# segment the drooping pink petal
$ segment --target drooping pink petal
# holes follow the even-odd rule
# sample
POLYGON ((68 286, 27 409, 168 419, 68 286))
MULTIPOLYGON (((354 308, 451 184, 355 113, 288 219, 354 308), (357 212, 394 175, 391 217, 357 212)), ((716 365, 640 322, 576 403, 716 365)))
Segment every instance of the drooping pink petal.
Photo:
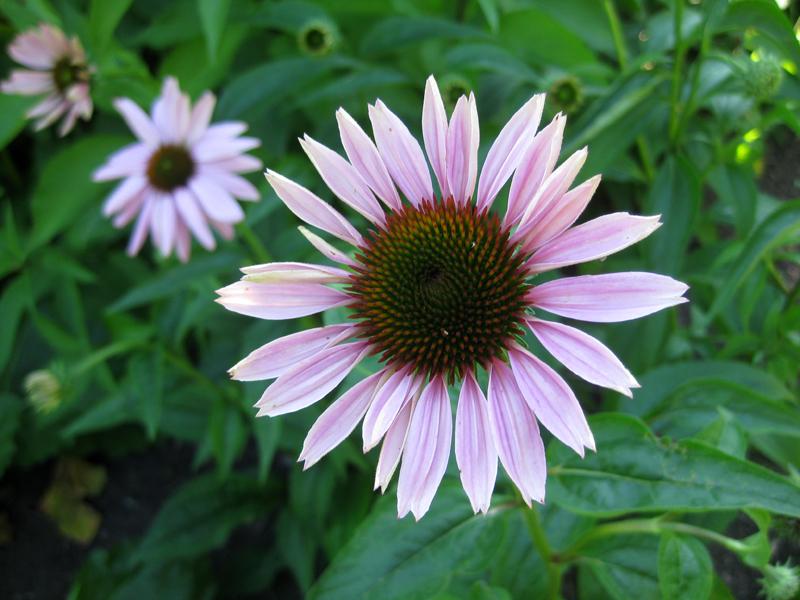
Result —
POLYGON ((340 199, 373 223, 382 225, 385 221, 385 216, 383 210, 377 201, 366 183, 353 166, 338 154, 306 135, 300 142, 302 147, 327 185, 340 199))
POLYGON ((439 185, 442 197, 446 198, 449 194, 449 189, 447 181, 447 141, 448 121, 443 102, 435 79, 432 75, 427 78, 425 89, 422 116, 422 130, 425 149, 439 185))
POLYGON ((150 224, 153 202, 153 195, 147 194, 146 198, 143 200, 142 207, 130 238, 126 251, 129 256, 135 256, 140 250, 145 241, 150 230, 150 224))
POLYGON ((524 399, 535 416, 552 434, 582 457, 584 456, 584 447, 595 449, 594 439, 577 398, 563 379, 551 368, 519 345, 514 345, 508 352, 511 368, 517 385, 524 399))
POLYGON ((596 260, 618 252, 640 241, 648 236, 660 226, 660 216, 635 216, 625 212, 605 215, 569 229, 540 248, 526 263, 532 273, 539 273, 570 265, 596 260))
POLYGON ((561 323, 536 319, 528 319, 527 324, 544 347, 561 363, 575 374, 589 382, 618 391, 627 396, 632 397, 630 389, 640 385, 619 359, 603 344, 593 337, 577 329, 561 323))
POLYGON ((56 105, 49 113, 44 115, 34 123, 34 130, 39 131, 49 126, 57 120, 69 109, 70 105, 69 101, 65 100, 60 100, 56 105))
POLYGON ((94 172, 92 177, 95 182, 106 181, 139 174, 144 175, 146 168, 147 162, 152 153, 152 149, 144 144, 138 142, 133 144, 126 146, 112 154, 104 165, 100 167, 94 172))
POLYGON ((154 147, 159 145, 161 141, 160 133, 147 114, 136 104, 131 100, 127 98, 116 98, 113 103, 115 108, 122 116, 132 131, 141 141, 149 146, 154 147))
POLYGON ((419 392, 415 398, 405 404, 386 433, 383 440, 376 470, 376 475, 373 489, 381 488, 381 493, 384 493, 399 463, 404 448, 408 433, 412 413, 418 401, 419 392))
POLYGON ((451 194, 457 203, 464 204, 471 198, 474 192, 477 175, 477 169, 479 137, 479 128, 477 112, 474 95, 470 94, 469 100, 463 96, 457 101, 448 129, 447 138, 446 160, 447 164, 447 181, 451 194))
POLYGON ((47 96, 41 101, 26 111, 26 117, 31 118, 31 119, 51 114, 61 106, 65 107, 68 105, 59 94, 54 93, 47 96))
POLYGON ((149 189, 145 189, 126 203, 115 215, 112 220, 112 225, 116 228, 120 228, 125 226, 133 220, 139 213, 143 205, 145 199, 149 197, 150 193, 149 189))
POLYGON ((375 144, 357 123, 343 108, 339 108, 336 114, 341 140, 348 158, 364 180, 379 198, 388 206, 394 210, 401 210, 401 201, 394 184, 375 144))
POLYGON ((488 208, 519 164, 533 140, 541 118, 544 104, 544 94, 538 94, 529 99, 509 120, 501 131, 487 154, 480 176, 477 206, 479 210, 488 208))
POLYGON ((260 194, 256 187, 252 185, 249 181, 240 176, 224 170, 216 168, 214 163, 208 163, 200 165, 199 172, 200 175, 211 179, 233 196, 241 200, 256 201, 260 199, 260 194))
POLYGON ((470 370, 463 381, 457 409, 455 432, 455 453, 463 487, 469 499, 474 512, 488 512, 497 472, 497 454, 492 437, 489 421, 487 401, 470 370))
POLYGON ((585 162, 588 153, 585 147, 574 153, 555 170, 541 185, 525 209, 519 222, 520 226, 515 235, 515 240, 523 239, 547 211, 551 203, 559 200, 571 185, 585 162))
POLYGON ((306 330, 279 338, 256 349, 228 371, 232 379, 240 381, 254 381, 278 377, 298 363, 312 356, 322 349, 335 345, 351 336, 354 327, 349 324, 335 324, 306 330))
POLYGON ((547 126, 538 133, 521 158, 513 177, 509 193, 507 211, 503 223, 509 226, 517 222, 533 199, 544 181, 550 176, 560 153, 566 118, 559 113, 547 126))
POLYGON ((216 102, 216 98, 214 94, 209 91, 205 91, 197 101, 191 111, 189 122, 186 135, 186 141, 190 144, 199 139, 206 131, 210 122, 216 102))
POLYGON ((231 224, 239 222, 244 219, 244 213, 238 202, 224 189, 210 177, 198 176, 192 178, 189 182, 189 188, 198 202, 203 211, 209 218, 219 222, 231 224))
POLYGON ((489 420, 496 449, 501 462, 509 476, 519 490, 524 501, 530 506, 532 500, 543 503, 545 495, 546 469, 544 448, 534 414, 523 398, 509 367, 499 360, 491 366, 488 392, 489 410, 489 420))
POLYGON ((153 201, 153 208, 151 220, 151 233, 154 243, 164 258, 169 255, 173 247, 175 240, 176 214, 174 202, 171 196, 160 194, 153 201))
POLYGON ((398 502, 398 515, 401 519, 411 510, 416 520, 420 519, 427 511, 444 474, 449 456, 452 436, 452 421, 451 408, 446 385, 441 376, 436 375, 422 392, 413 412, 401 463, 397 494, 398 502))
POLYGON ((358 341, 323 349, 313 356, 299 363, 293 368, 279 377, 268 387, 255 406, 259 409, 257 416, 275 416, 296 411, 311 405, 324 397, 339 385, 350 372, 364 357, 369 351, 368 342, 358 341))
POLYGON ((58 58, 47 45, 41 43, 29 33, 22 33, 16 37, 8 47, 8 55, 16 62, 32 69, 43 70, 50 70, 58 58))
POLYGON ((231 311, 241 314, 266 319, 275 320, 290 319, 317 313, 339 306, 343 306, 352 302, 352 298, 344 292, 316 283, 265 284, 239 281, 216 291, 221 296, 215 300, 231 311))
POLYGON ((366 412, 375 393, 380 380, 384 375, 384 371, 379 371, 356 384, 347 391, 326 409, 315 422, 307 434, 298 460, 304 462, 303 470, 308 469, 342 442, 355 428, 366 412))
POLYGON ((356 246, 363 245, 363 239, 360 233, 337 211, 314 194, 305 188, 273 171, 267 170, 266 178, 277 194, 290 210, 298 217, 304 221, 356 246))
POLYGON ((135 175, 126 178, 119 184, 104 202, 102 211, 105 216, 109 216, 121 210, 127 204, 138 196, 147 186, 147 179, 140 175, 135 175))
POLYGON ((410 368, 406 367, 397 371, 390 376, 377 392, 365 417, 362 429, 363 439, 363 449, 365 453, 378 444, 403 407, 411 398, 422 383, 421 379, 411 372, 410 368))
POLYGON ((432 185, 426 161, 419 144, 402 121, 378 99, 375 106, 369 106, 369 117, 372 124, 378 150, 390 174, 409 202, 416 206, 424 199, 432 200, 433 196, 432 185))
POLYGON ((532 251, 540 247, 563 232, 574 223, 586 207, 601 181, 601 175, 596 175, 564 194, 558 199, 550 204, 549 208, 544 211, 535 225, 529 229, 523 243, 523 251, 532 251))
POLYGON ((179 219, 176 223, 175 236, 175 248, 176 254, 181 262, 186 263, 190 257, 191 243, 191 237, 187 228, 179 219))
POLYGON ((526 299, 531 305, 565 317, 597 322, 617 322, 638 318, 687 301, 683 296, 689 286, 666 276, 644 272, 624 272, 599 275, 587 275, 557 279, 532 288, 526 295, 526 299))
POLYGON ((354 266, 355 262, 346 255, 319 236, 303 226, 299 226, 298 230, 311 244, 316 249, 322 254, 333 261, 350 266, 354 266))
POLYGON ((185 188, 177 188, 174 193, 175 202, 178 213, 188 229, 206 249, 211 250, 215 248, 216 244, 213 234, 194 194, 185 188))
POLYGON ((337 267, 295 262, 274 262, 265 264, 248 266, 241 269, 245 275, 242 280, 260 283, 345 283, 351 280, 351 274, 337 267))

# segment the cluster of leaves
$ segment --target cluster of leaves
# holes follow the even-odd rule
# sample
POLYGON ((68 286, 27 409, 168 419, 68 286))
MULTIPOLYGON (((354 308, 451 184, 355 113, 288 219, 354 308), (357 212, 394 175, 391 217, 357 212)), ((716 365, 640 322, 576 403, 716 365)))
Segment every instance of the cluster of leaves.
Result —
POLYGON ((774 134, 800 135, 800 48, 788 14, 770 0, 618 0, 340 1, 120 0, 2 0, 2 38, 47 20, 80 37, 95 67, 91 91, 98 111, 66 141, 24 130, 29 98, 1 96, 0 356, 0 468, 26 468, 63 455, 91 456, 95 462, 171 439, 192 445, 197 475, 167 500, 140 539, 92 553, 72 586, 72 598, 240 596, 268 589, 285 573, 311 598, 474 598, 557 597, 566 576, 580 598, 731 598, 731 592, 713 568, 709 548, 721 548, 755 569, 765 570, 771 559, 769 536, 777 514, 800 519, 800 420, 797 366, 800 362, 800 304, 798 300, 800 200, 781 200, 759 191, 756 175, 770 165, 766 142, 774 134), (617 352, 643 385, 632 401, 571 381, 589 413, 599 452, 581 460, 557 442, 549 442, 547 506, 528 511, 514 497, 508 480, 499 480, 491 514, 474 517, 457 482, 454 461, 429 514, 420 523, 396 520, 393 493, 376 500, 371 490, 375 456, 362 456, 357 441, 349 440, 310 472, 290 465, 319 407, 274 420, 253 418, 251 407, 263 386, 228 382, 225 369, 256 346, 319 321, 256 322, 227 313, 213 303, 213 290, 235 279, 239 266, 269 260, 315 260, 291 217, 261 180, 262 202, 249 208, 235 239, 211 255, 198 250, 187 265, 145 254, 134 260, 124 255, 126 233, 114 230, 98 211, 108 187, 92 183, 89 174, 130 137, 110 104, 120 94, 147 105, 165 75, 174 75, 193 96, 210 87, 220 96, 215 118, 243 119, 264 145, 257 151, 266 164, 327 196, 293 140, 305 130, 336 148, 334 111, 340 104, 364 122, 367 102, 379 96, 409 123, 418 123, 423 81, 434 72, 450 98, 474 89, 481 113, 482 153, 511 112, 535 91, 551 91, 546 114, 569 113, 564 152, 591 146, 581 179, 601 171, 605 179, 589 210, 594 215, 617 210, 663 215, 664 227, 648 242, 581 273, 645 269, 672 275, 692 285, 689 308, 591 331, 617 352), (22 381, 40 368, 55 376, 57 392, 47 405, 26 401, 22 381), (736 515, 749 517, 754 534, 741 540, 724 535, 736 515), (215 554, 243 524, 256 532, 223 556, 215 554))

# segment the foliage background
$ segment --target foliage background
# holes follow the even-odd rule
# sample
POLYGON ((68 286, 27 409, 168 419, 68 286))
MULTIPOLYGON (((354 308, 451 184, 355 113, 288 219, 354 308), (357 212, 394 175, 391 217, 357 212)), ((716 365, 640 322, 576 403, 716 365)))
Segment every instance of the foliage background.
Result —
POLYGON ((0 36, 5 44, 19 31, 48 20, 81 37, 94 65, 95 116, 63 141, 50 131, 34 135, 23 120, 30 98, 0 95, 0 279, 0 473, 0 596, 13 597, 128 598, 132 597, 491 598, 748 598, 757 592, 755 580, 795 550, 800 505, 800 414, 798 410, 800 222, 798 135, 800 96, 797 6, 782 10, 773 0, 528 0, 433 0, 278 2, 215 0, 1 0, 0 36), (580 177, 605 175, 588 215, 622 210, 663 215, 664 227, 646 243, 579 271, 654 270, 691 283, 691 304, 638 321, 589 329, 616 351, 643 385, 631 401, 568 378, 589 414, 599 451, 582 461, 557 442, 548 443, 548 504, 526 511, 501 474, 490 516, 472 516, 453 462, 429 514, 420 523, 396 520, 393 488, 382 499, 371 491, 375 454, 364 456, 353 438, 305 474, 294 461, 320 406, 273 420, 254 419, 251 407, 264 385, 229 382, 225 370, 259 344, 319 321, 316 317, 287 322, 259 322, 226 312, 213 302, 213 290, 236 279, 239 266, 270 260, 311 260, 314 254, 294 227, 298 224, 257 174, 252 179, 264 193, 230 242, 209 254, 196 246, 188 265, 161 259, 148 247, 134 260, 123 253, 129 232, 114 230, 98 209, 110 186, 91 183, 89 173, 132 137, 110 105, 121 94, 148 106, 168 73, 194 96, 211 87, 219 97, 214 119, 244 119, 263 144, 256 152, 266 164, 330 198, 295 141, 304 132, 338 148, 333 111, 340 105, 365 124, 367 103, 379 96, 419 132, 422 87, 429 72, 448 90, 475 89, 481 120, 482 155, 506 118, 534 92, 551 89, 545 116, 569 109, 564 155, 588 143, 590 157, 580 177), (51 369, 62 385, 49 411, 26 400, 23 379, 36 369, 51 369), (303 46, 309 26, 333 36, 331 51, 316 53, 303 46), (578 83, 580 100, 567 107, 570 86, 578 83))

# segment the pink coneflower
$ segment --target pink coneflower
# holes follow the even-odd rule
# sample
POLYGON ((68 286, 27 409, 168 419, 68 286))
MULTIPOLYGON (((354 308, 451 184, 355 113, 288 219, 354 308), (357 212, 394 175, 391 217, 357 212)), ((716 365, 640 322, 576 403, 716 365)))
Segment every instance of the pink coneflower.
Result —
POLYGON ((28 118, 37 119, 34 128, 38 131, 50 125, 64 115, 58 131, 62 137, 73 128, 78 117, 88 120, 91 116, 93 108, 89 87, 90 71, 84 51, 77 37, 67 38, 61 30, 51 25, 42 24, 37 28, 19 34, 7 48, 11 58, 29 69, 14 69, 9 79, 0 83, 0 91, 7 94, 37 95, 46 94, 46 98, 26 112, 28 118))
POLYGON ((223 122, 209 125, 216 100, 212 92, 205 92, 192 108, 188 95, 181 93, 177 80, 168 76, 163 85, 161 95, 153 104, 150 117, 129 98, 117 98, 114 105, 139 140, 117 152, 93 174, 95 182, 123 178, 122 182, 105 201, 103 211, 106 216, 113 216, 114 227, 124 227, 138 215, 128 246, 129 255, 136 255, 150 233, 156 246, 164 257, 174 250, 181 261, 189 259, 192 234, 206 249, 214 249, 216 244, 211 228, 229 240, 233 235, 233 225, 245 217, 236 199, 257 201, 260 197, 256 187, 237 174, 261 169, 261 160, 244 153, 258 146, 259 140, 240 136, 248 127, 242 122, 223 122))
POLYGON ((436 197, 424 153, 405 125, 380 101, 368 108, 376 145, 342 108, 336 114, 347 159, 306 136, 300 143, 332 192, 373 225, 365 234, 359 233, 342 215, 310 191, 270 170, 266 176, 278 195, 299 218, 355 247, 349 255, 303 228, 304 235, 323 254, 344 268, 297 263, 274 263, 244 268, 243 280, 219 290, 219 302, 231 311, 266 319, 296 318, 339 306, 350 307, 352 320, 285 336, 256 350, 230 370, 234 380, 275 379, 257 403, 258 415, 276 416, 306 407, 332 392, 365 356, 379 354, 384 367, 350 388, 325 410, 308 433, 300 458, 307 469, 342 441, 361 420, 365 452, 382 442, 374 485, 384 491, 399 463, 398 516, 412 512, 418 520, 428 509, 449 461, 453 426, 448 384, 460 383, 455 426, 455 452, 463 486, 475 511, 488 511, 499 460, 527 503, 545 499, 546 460, 537 420, 580 455, 596 446, 580 405, 564 379, 526 348, 521 338, 528 328, 554 357, 582 379, 630 395, 637 382, 615 355, 599 341, 568 325, 541 319, 540 311, 585 321, 614 322, 637 318, 683 302, 687 286, 666 276, 636 272, 560 278, 537 285, 534 280, 539 273, 608 256, 646 237, 659 226, 658 218, 616 213, 573 226, 600 182, 597 176, 569 190, 587 155, 582 148, 556 168, 565 120, 560 114, 536 135, 545 96, 534 96, 515 113, 491 146, 478 179, 478 119, 474 96, 459 98, 449 122, 435 80, 428 79, 422 116, 424 144, 442 195, 436 197), (490 211, 493 201, 513 173, 504 217, 490 211), (478 369, 488 372, 488 394, 478 384, 478 369))

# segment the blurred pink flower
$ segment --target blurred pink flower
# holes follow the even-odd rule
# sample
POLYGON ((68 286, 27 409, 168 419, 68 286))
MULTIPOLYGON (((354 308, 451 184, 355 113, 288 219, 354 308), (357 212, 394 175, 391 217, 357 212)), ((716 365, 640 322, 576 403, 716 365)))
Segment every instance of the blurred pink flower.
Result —
POLYGON ((211 227, 228 240, 233 236, 233 225, 245 217, 236 199, 258 201, 261 195, 252 184, 237 174, 261 169, 261 160, 244 153, 260 145, 259 139, 240 136, 248 128, 243 122, 223 122, 209 125, 216 100, 212 93, 206 91, 192 107, 188 96, 182 93, 176 79, 169 77, 164 82, 161 94, 154 102, 149 116, 129 98, 119 98, 113 103, 139 140, 117 151, 93 175, 95 181, 124 179, 105 201, 102 212, 107 216, 113 216, 114 227, 124 227, 138 215, 128 246, 128 255, 136 255, 150 233, 156 246, 164 257, 174 249, 181 262, 189 259, 192 234, 207 250, 214 250, 216 243, 211 227))
POLYGON ((27 118, 36 119, 35 130, 41 130, 65 115, 58 130, 60 136, 64 136, 73 128, 78 117, 88 120, 93 110, 89 82, 91 69, 88 65, 84 51, 77 37, 67 38, 61 30, 49 24, 42 24, 37 28, 19 34, 8 47, 8 53, 12 59, 28 68, 13 70, 9 79, 0 83, 0 91, 7 94, 35 95, 46 94, 45 99, 27 111, 27 118))
POLYGON ((609 256, 645 238, 659 226, 659 218, 616 213, 573 226, 599 184, 598 175, 569 190, 588 154, 582 148, 556 168, 566 118, 560 115, 537 134, 545 96, 534 96, 512 116, 489 150, 478 179, 479 124, 474 96, 459 98, 449 122, 436 81, 428 79, 421 121, 426 155, 404 124, 379 100, 369 110, 375 143, 342 108, 336 113, 346 159, 306 136, 300 143, 332 192, 371 223, 363 236, 343 215, 305 188, 269 170, 266 176, 278 195, 298 217, 355 247, 348 255, 304 228, 300 229, 319 251, 345 268, 298 263, 274 263, 243 268, 243 280, 218 290, 219 302, 229 310, 264 319, 292 319, 343 305, 352 311, 350 321, 295 333, 261 346, 231 369, 232 378, 245 381, 276 378, 257 403, 258 415, 275 416, 305 408, 333 391, 365 356, 380 354, 382 369, 355 384, 324 411, 309 432, 300 455, 306 469, 343 441, 362 420, 364 452, 382 442, 374 485, 384 490, 401 461, 397 494, 399 517, 411 511, 418 520, 428 509, 449 462, 453 428, 448 383, 461 383, 455 422, 455 455, 464 488, 475 512, 489 510, 499 460, 527 503, 545 500, 545 455, 538 422, 581 456, 596 445, 577 398, 559 374, 523 346, 522 337, 528 329, 555 358, 581 378, 630 396, 638 382, 603 343, 571 326, 539 318, 539 310, 585 321, 614 322, 637 318, 683 302, 687 285, 665 276, 635 272, 569 277, 533 284, 538 273, 609 256), (511 177, 507 209, 502 219, 488 209, 511 177), (478 385, 478 366, 488 372, 488 394, 478 385), (435 197, 428 161, 443 193, 435 197))

